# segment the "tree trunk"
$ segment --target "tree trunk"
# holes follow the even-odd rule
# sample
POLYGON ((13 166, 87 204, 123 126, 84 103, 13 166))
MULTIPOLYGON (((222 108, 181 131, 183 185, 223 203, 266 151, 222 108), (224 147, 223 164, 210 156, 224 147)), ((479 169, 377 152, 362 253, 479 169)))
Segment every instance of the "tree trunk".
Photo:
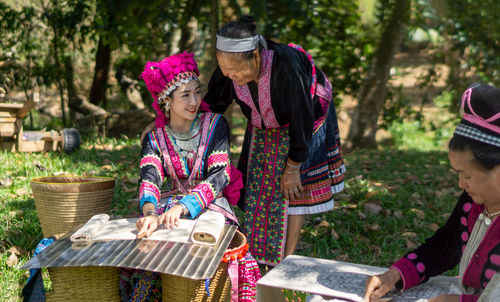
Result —
POLYGON ((90 93, 90 100, 94 105, 102 104, 103 107, 106 108, 106 94, 107 81, 110 67, 111 57, 111 49, 108 44, 104 44, 102 37, 99 39, 98 48, 96 54, 96 59, 94 76, 92 85, 90 93))
POLYGON ((210 3, 210 19, 209 17, 210 23, 210 45, 208 51, 209 55, 210 53, 208 64, 209 68, 212 72, 216 69, 217 65, 216 56, 216 36, 218 29, 219 24, 218 1, 216 0, 212 0, 210 3))
POLYGON ((368 72, 364 82, 361 87, 357 105, 352 116, 352 120, 346 144, 346 149, 349 150, 356 147, 363 147, 374 148, 378 146, 375 137, 378 126, 378 119, 385 103, 387 92, 387 83, 390 75, 389 73, 393 63, 395 54, 403 38, 410 9, 410 0, 395 0, 390 15, 389 19, 384 28, 368 72))
POLYGON ((197 21, 195 18, 191 18, 181 29, 181 36, 179 42, 179 49, 181 52, 186 51, 193 52, 194 50, 194 43, 196 35, 197 25, 197 21))
MULTIPOLYGON (((98 116, 105 118, 109 113, 105 110, 98 106, 91 103, 83 97, 79 95, 78 91, 74 84, 74 72, 73 63, 70 56, 65 58, 64 65, 65 69, 64 78, 66 83, 68 98, 68 106, 74 111, 85 115, 98 116)), ((75 120, 73 116, 71 120, 75 120)))
POLYGON ((61 105, 62 117, 62 123, 65 128, 67 124, 66 119, 65 107, 64 96, 64 88, 62 80, 60 76, 60 71, 59 50, 59 31, 58 29, 54 27, 53 29, 54 33, 53 41, 54 53, 54 58, 55 70, 57 74, 56 82, 60 96, 61 105))
POLYGON ((179 42, 179 51, 187 51, 194 52, 194 43, 196 35, 197 27, 197 14, 200 8, 200 1, 195 0, 191 0, 186 3, 186 8, 182 15, 183 16, 179 23, 181 32, 179 42))

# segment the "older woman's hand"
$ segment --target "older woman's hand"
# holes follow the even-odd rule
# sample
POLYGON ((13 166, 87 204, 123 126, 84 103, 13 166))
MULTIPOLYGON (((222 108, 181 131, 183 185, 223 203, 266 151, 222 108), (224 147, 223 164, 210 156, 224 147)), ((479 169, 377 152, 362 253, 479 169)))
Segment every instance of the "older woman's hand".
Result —
POLYGON ((143 140, 146 135, 150 132, 156 128, 156 123, 153 121, 152 123, 148 124, 142 132, 140 136, 140 142, 142 143, 143 140))
POLYGON ((148 216, 140 217, 136 223, 136 226, 138 231, 137 238, 148 237, 158 228, 159 222, 159 217, 155 215, 150 215, 148 216))
POLYGON ((287 164, 283 170, 283 173, 281 179, 280 185, 280 189, 282 193, 284 198, 288 200, 293 200, 298 199, 303 191, 303 187, 301 182, 300 173, 300 163, 294 163, 295 167, 287 164))
POLYGON ((183 210, 182 206, 181 206, 177 204, 171 208, 160 216, 159 221, 160 224, 164 224, 166 228, 173 228, 178 226, 179 220, 183 210))
POLYGON ((391 268, 386 272, 379 275, 369 277, 367 280, 365 295, 364 300, 365 302, 376 301, 383 296, 392 289, 397 282, 402 278, 399 273, 395 268, 391 268))

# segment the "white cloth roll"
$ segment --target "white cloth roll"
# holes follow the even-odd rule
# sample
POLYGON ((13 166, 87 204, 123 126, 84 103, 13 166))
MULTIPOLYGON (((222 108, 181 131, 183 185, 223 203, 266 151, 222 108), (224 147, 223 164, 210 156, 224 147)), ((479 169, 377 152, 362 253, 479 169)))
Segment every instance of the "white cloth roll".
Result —
POLYGON ((217 212, 209 211, 202 214, 197 220, 195 224, 191 235, 191 239, 193 243, 204 245, 215 245, 217 242, 223 230, 225 222, 225 218, 223 214, 217 212))
POLYGON ((69 238, 73 242, 83 242, 90 241, 103 225, 107 223, 110 219, 109 215, 105 214, 99 214, 92 216, 90 220, 86 223, 76 232, 69 238))

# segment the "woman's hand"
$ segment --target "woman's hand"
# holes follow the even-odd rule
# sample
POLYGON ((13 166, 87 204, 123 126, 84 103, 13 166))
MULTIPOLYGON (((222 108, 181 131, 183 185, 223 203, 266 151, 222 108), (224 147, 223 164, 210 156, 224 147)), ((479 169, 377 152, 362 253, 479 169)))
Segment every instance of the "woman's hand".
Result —
POLYGON ((386 272, 379 275, 369 277, 367 280, 364 301, 366 302, 375 301, 383 296, 392 289, 397 282, 402 278, 399 273, 395 268, 391 268, 386 272))
POLYGON ((280 185, 280 189, 285 199, 289 200, 293 200, 298 199, 303 191, 303 187, 301 182, 300 173, 300 163, 288 164, 288 162, 283 170, 280 185))
POLYGON ((449 294, 447 295, 442 295, 434 297, 428 300, 430 302, 459 302, 460 300, 460 295, 453 295, 449 294))
POLYGON ((159 217, 155 215, 147 215, 149 216, 140 217, 136 223, 136 226, 138 231, 137 238, 148 237, 158 228, 159 222, 159 217))
POLYGON ((150 132, 156 128, 156 125, 154 121, 153 122, 147 125, 141 134, 140 138, 140 142, 141 144, 143 140, 146 135, 150 132))
POLYGON ((181 206, 177 204, 171 208, 160 216, 159 221, 160 224, 164 224, 166 228, 173 228, 178 226, 179 220, 183 210, 182 206, 181 206))

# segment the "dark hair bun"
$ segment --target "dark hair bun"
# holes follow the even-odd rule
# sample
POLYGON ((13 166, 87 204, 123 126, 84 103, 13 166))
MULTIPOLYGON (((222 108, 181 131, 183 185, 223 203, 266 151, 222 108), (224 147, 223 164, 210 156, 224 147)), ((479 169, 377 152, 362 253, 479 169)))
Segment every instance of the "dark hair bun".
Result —
POLYGON ((251 37, 256 35, 257 33, 256 29, 258 29, 254 23, 254 17, 247 15, 242 15, 239 21, 233 21, 227 24, 220 29, 217 34, 224 37, 235 39, 239 39, 251 37))
POLYGON ((253 24, 255 21, 253 17, 254 16, 246 15, 241 15, 240 20, 240 22, 245 23, 249 23, 253 24))

